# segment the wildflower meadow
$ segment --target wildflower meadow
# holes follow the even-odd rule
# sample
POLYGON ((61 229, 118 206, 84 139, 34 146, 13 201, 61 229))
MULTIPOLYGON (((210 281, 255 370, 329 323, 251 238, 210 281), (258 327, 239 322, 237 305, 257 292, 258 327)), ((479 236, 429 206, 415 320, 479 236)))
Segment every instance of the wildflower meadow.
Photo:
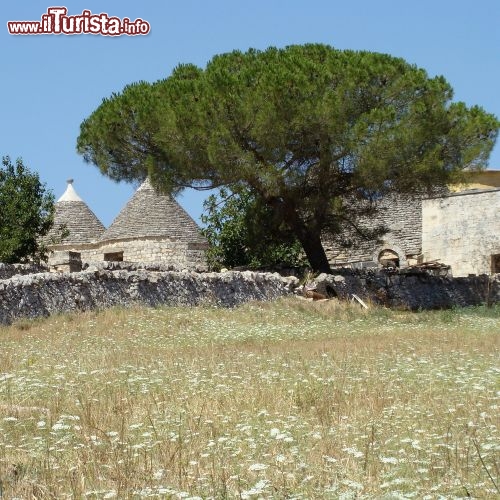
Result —
POLYGON ((135 308, 57 316, 37 321, 22 321, 0 330, 0 499, 134 498, 215 499, 320 499, 416 498, 423 499, 496 498, 500 493, 500 368, 499 359, 500 307, 413 313, 376 308, 365 311, 355 304, 313 303, 290 298, 272 303, 250 303, 234 309, 205 308, 135 308))

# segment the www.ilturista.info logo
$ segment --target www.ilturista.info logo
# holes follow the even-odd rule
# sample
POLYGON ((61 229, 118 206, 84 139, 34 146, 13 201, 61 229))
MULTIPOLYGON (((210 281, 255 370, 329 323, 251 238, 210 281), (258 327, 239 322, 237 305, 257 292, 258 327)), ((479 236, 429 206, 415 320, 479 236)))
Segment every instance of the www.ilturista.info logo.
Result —
POLYGON ((146 21, 140 18, 132 21, 128 18, 109 17, 106 13, 92 14, 90 10, 83 10, 82 14, 67 16, 67 7, 51 7, 47 9, 47 13, 43 14, 40 21, 8 21, 7 26, 9 33, 13 35, 32 35, 55 34, 75 35, 76 34, 89 34, 110 36, 133 35, 145 35, 149 33, 150 29, 150 24, 146 21))

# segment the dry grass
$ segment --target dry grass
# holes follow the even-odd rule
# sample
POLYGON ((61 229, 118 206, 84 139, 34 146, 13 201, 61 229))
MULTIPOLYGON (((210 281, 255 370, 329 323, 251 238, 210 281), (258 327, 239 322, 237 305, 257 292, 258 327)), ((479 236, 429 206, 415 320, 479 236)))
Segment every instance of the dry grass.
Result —
POLYGON ((500 308, 411 313, 376 309, 368 311, 336 302, 314 303, 288 299, 277 303, 251 304, 232 310, 209 308, 117 309, 96 313, 54 317, 41 321, 24 321, 0 331, 0 487, 4 498, 344 498, 486 498, 498 495, 500 438, 499 433, 500 368, 498 363, 500 308))

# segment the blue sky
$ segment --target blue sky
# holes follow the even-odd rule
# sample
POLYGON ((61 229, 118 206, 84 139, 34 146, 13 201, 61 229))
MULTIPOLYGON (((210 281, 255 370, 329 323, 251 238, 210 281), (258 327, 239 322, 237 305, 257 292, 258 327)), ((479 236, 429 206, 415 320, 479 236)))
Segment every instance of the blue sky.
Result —
MULTIPOLYGON (((119 92, 127 84, 138 80, 154 81, 168 76, 177 63, 190 62, 202 66, 216 54, 236 49, 279 47, 297 43, 320 42, 342 49, 359 49, 383 52, 398 56, 427 70, 430 75, 444 75, 455 89, 455 99, 481 106, 500 117, 500 2, 496 0, 422 0, 418 1, 378 0, 339 1, 331 0, 255 0, 248 2, 221 0, 199 1, 113 1, 75 0, 53 4, 46 1, 32 0, 23 2, 1 2, 0 53, 0 154, 21 157, 30 168, 36 171, 58 198, 64 190, 67 177, 75 178, 75 189, 107 227, 134 191, 134 186, 114 183, 100 174, 96 167, 84 163, 75 148, 80 124, 111 92, 119 92), (84 10, 130 19, 142 18, 151 24, 151 32, 145 36, 106 37, 98 35, 73 35, 12 36, 8 33, 6 23, 13 20, 38 20, 53 5, 68 7, 68 15, 80 14, 84 10)), ((198 222, 206 193, 185 192, 177 199, 198 222)), ((497 145, 490 159, 490 168, 500 168, 500 146, 497 145)))

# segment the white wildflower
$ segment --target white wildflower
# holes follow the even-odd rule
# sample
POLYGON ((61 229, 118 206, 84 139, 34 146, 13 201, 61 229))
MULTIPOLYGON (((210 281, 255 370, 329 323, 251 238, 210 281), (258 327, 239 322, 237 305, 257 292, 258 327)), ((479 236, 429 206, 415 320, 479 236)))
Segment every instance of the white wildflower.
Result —
POLYGON ((70 429, 70 426, 61 422, 57 422, 52 426, 52 430, 54 431, 65 430, 70 429))
POLYGON ((248 470, 254 472, 266 470, 268 467, 267 465, 260 463, 255 463, 251 465, 248 470))
POLYGON ((350 488, 355 490, 360 491, 363 489, 363 485, 357 482, 350 480, 346 480, 342 481, 342 484, 350 488))
POLYGON ((156 480, 161 480, 164 476, 165 469, 160 469, 153 473, 153 478, 156 480))
POLYGON ((260 480, 248 490, 243 491, 241 494, 241 498, 244 499, 248 499, 252 497, 252 496, 261 495, 269 484, 269 480, 260 480))
POLYGON ((346 451, 345 452, 350 454, 357 458, 360 458, 364 456, 364 453, 354 447, 348 448, 347 447, 342 449, 342 451, 346 451))

